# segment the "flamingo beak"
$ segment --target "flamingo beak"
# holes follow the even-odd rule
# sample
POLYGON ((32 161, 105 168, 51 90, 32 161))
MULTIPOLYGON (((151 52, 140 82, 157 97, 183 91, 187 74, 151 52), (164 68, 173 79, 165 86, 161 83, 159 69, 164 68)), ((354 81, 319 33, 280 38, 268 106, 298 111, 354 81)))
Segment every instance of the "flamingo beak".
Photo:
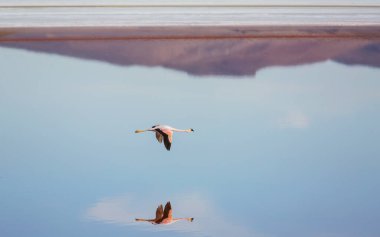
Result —
POLYGON ((194 132, 194 129, 191 128, 190 131, 193 132, 194 132))

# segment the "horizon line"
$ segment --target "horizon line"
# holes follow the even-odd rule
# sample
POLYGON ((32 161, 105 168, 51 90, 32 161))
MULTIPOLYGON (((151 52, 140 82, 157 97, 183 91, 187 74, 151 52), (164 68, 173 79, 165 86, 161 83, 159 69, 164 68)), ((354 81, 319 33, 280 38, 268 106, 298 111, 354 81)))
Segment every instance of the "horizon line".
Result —
POLYGON ((260 7, 264 8, 277 7, 290 8, 315 7, 326 8, 330 7, 335 8, 363 8, 380 7, 380 4, 317 4, 190 4, 185 4, 28 4, 30 5, 20 4, 12 5, 8 4, 2 5, 0 3, 0 8, 62 8, 66 7, 69 8, 79 8, 83 7, 92 8, 109 8, 113 7, 117 8, 152 7, 158 8, 171 7, 208 7, 222 8, 225 7, 237 7, 235 8, 244 7, 260 7))

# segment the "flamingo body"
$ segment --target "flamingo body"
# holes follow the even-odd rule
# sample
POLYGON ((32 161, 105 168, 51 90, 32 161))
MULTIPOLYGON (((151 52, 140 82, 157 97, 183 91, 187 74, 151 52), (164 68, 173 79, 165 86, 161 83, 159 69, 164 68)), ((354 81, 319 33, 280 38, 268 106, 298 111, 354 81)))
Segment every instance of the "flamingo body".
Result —
POLYGON ((155 132, 156 138, 159 143, 162 143, 163 140, 165 147, 168 151, 170 151, 173 138, 173 132, 194 132, 194 130, 190 128, 191 129, 179 129, 171 127, 167 125, 155 125, 148 129, 142 130, 136 130, 135 133, 140 133, 144 132, 149 131, 155 132))

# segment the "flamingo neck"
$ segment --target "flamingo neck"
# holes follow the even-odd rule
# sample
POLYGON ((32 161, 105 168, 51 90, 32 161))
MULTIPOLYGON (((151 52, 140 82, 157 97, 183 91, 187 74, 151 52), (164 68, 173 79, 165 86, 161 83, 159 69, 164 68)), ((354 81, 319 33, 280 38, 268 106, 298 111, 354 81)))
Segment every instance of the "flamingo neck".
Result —
POLYGON ((172 131, 181 132, 191 132, 191 129, 180 129, 172 128, 172 131))
POLYGON ((176 222, 182 220, 186 220, 192 222, 193 220, 193 218, 173 218, 173 222, 176 222))

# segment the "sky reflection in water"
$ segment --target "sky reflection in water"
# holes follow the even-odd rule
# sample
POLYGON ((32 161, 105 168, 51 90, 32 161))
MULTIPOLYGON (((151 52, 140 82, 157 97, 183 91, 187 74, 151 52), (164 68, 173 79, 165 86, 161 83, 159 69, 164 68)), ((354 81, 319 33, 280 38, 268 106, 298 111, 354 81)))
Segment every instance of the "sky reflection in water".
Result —
POLYGON ((380 150, 378 146, 380 111, 379 68, 360 65, 350 66, 330 60, 320 60, 316 63, 284 67, 267 67, 239 78, 212 75, 200 77, 161 67, 130 66, 122 67, 104 63, 3 47, 0 51, 1 76, 0 81, 0 191, 2 198, 0 205, 0 236, 151 236, 153 230, 155 236, 340 236, 378 236, 380 232, 377 226, 380 216, 379 191, 380 150), (137 136, 133 130, 163 123, 185 128, 195 128, 195 134, 175 134, 172 150, 168 152, 151 136, 137 136), (135 217, 151 216, 157 205, 171 200, 175 216, 191 216, 195 218, 193 223, 184 222, 166 226, 138 225, 133 221, 135 217))

